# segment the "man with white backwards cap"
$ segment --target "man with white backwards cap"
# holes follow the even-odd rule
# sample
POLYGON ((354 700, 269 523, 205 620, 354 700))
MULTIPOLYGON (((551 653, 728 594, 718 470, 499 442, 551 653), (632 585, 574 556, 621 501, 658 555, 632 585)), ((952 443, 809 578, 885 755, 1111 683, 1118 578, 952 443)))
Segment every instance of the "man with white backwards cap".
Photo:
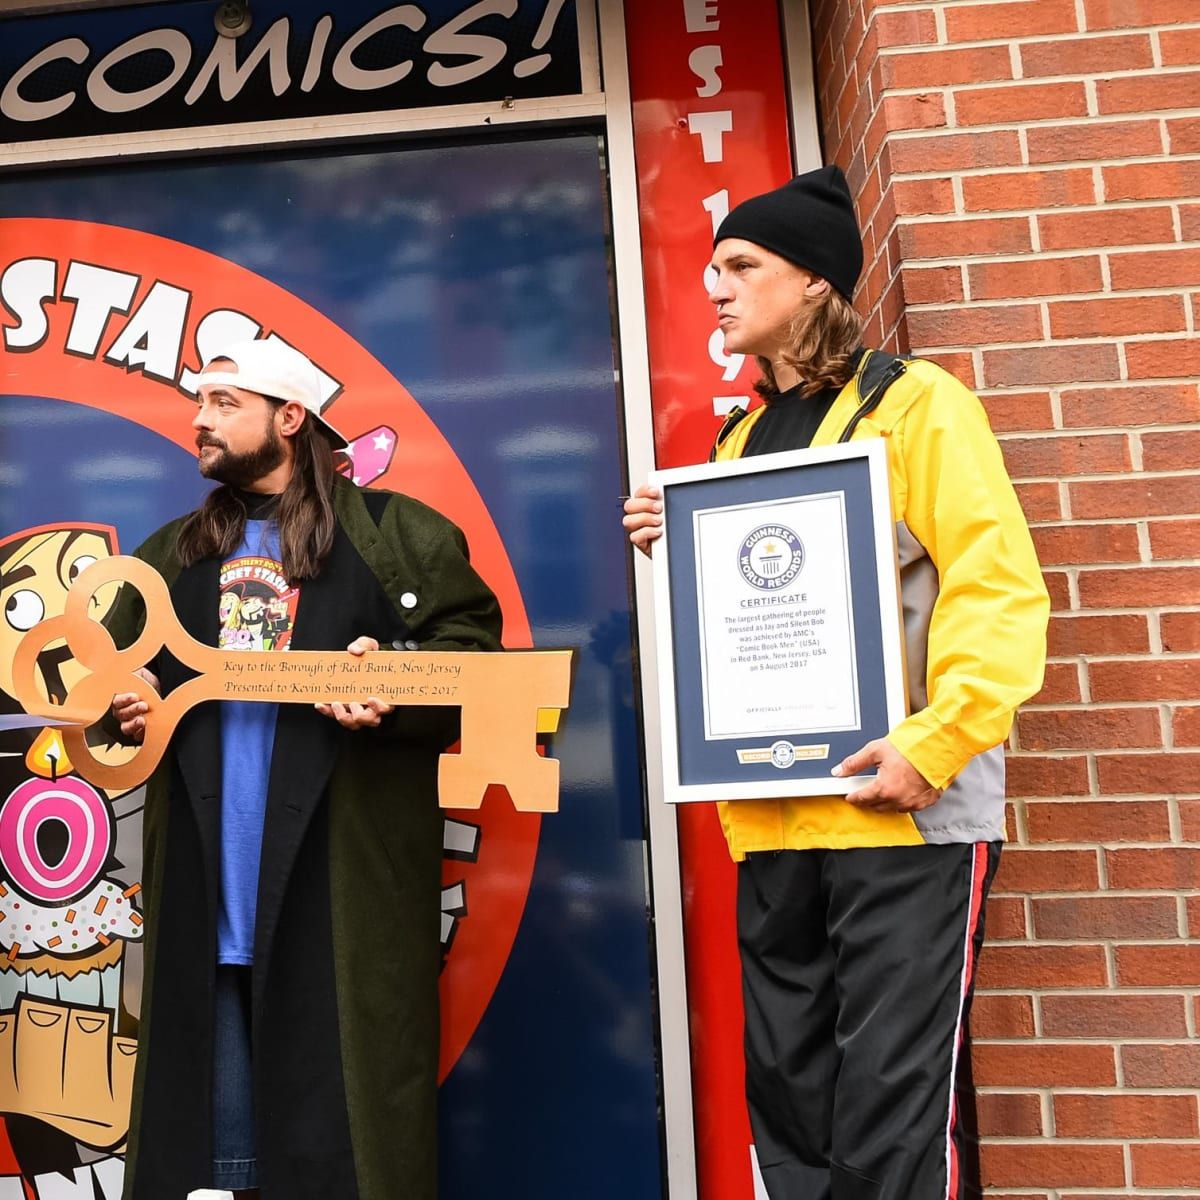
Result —
MULTIPOLYGON (((960 1200, 975 1195, 973 1146, 965 1135, 963 1105, 970 1102, 966 1025, 983 931, 983 907, 1005 833, 1003 745, 1017 706, 1041 687, 1049 603, 1028 530, 982 406, 968 389, 934 364, 865 349, 851 298, 863 265, 862 243, 846 181, 838 167, 824 167, 734 207, 717 231, 711 265, 717 279, 710 294, 727 352, 757 355, 763 403, 748 414, 736 409, 719 432, 712 457, 718 461, 871 437, 885 438, 899 550, 911 716, 833 768, 834 776, 866 775, 846 796, 720 803, 721 822, 738 871, 737 920, 744 1000, 747 1097, 758 1162, 770 1200, 960 1200)), ((646 486, 627 502, 624 523, 635 546, 648 553, 662 530, 661 495, 646 486)))
MULTIPOLYGON (((457 735, 457 709, 393 706, 366 694, 346 703, 312 706, 224 702, 199 705, 180 722, 167 755, 148 783, 144 816, 147 962, 125 1200, 183 1200, 190 1193, 284 1200, 435 1200, 441 821, 436 792, 437 756, 457 735)), ((196 639, 229 649, 254 648, 267 609, 272 615, 273 645, 364 654, 381 649, 497 649, 501 619, 496 599, 470 565, 463 533, 437 512, 402 494, 360 489, 335 471, 333 452, 347 443, 322 415, 317 370, 308 358, 274 337, 230 345, 203 366, 194 422, 201 474, 220 483, 198 509, 158 530, 135 553, 164 575, 180 622, 196 639)), ((149 706, 133 693, 116 696, 112 713, 126 739, 142 740, 149 706)), ((140 598, 127 588, 109 625, 119 645, 129 645, 144 619, 140 598)), ((164 649, 143 676, 164 696, 193 674, 164 649)))

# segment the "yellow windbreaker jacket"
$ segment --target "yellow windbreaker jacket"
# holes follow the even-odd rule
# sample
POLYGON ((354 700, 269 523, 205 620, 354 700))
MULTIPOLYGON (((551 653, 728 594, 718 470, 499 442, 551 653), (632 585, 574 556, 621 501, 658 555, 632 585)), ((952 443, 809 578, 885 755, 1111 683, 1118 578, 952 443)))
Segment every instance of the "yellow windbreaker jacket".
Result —
MULTIPOLYGON (((1039 690, 1043 678, 1049 601, 1029 532, 980 400, 950 374, 930 362, 915 359, 884 394, 879 406, 856 423, 851 438, 886 438, 893 514, 896 522, 907 659, 910 716, 889 733, 889 739, 931 784, 946 790, 936 804, 916 814, 880 814, 856 808, 840 797, 728 802, 717 805, 733 858, 759 850, 880 846, 1001 840, 1005 835, 1003 746, 1017 706, 1039 690)), ((861 406, 860 381, 869 353, 841 392, 813 438, 813 447, 837 443, 861 406)), ((716 461, 740 458, 761 408, 724 430, 715 450, 716 461)))

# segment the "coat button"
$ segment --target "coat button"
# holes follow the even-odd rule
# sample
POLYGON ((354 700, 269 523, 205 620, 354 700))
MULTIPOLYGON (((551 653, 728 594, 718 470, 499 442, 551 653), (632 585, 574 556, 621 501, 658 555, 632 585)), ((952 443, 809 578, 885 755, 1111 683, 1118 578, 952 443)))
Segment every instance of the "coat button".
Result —
POLYGON ((400 602, 403 608, 408 609, 412 609, 416 607, 418 603, 418 598, 415 593, 408 591, 402 594, 400 598, 400 602))

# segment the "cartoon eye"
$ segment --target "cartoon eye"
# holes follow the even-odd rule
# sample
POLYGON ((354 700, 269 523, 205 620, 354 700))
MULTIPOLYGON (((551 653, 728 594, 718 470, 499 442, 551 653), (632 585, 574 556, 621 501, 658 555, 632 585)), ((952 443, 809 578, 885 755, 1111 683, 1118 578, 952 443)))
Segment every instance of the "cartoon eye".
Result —
POLYGON ((24 589, 14 592, 8 599, 5 606, 5 616, 10 626, 18 631, 27 631, 41 621, 45 613, 45 605, 39 594, 31 590, 24 589))
POLYGON ((68 579, 69 583, 73 583, 81 573, 96 562, 97 558, 91 555, 82 555, 73 561, 68 572, 68 579))

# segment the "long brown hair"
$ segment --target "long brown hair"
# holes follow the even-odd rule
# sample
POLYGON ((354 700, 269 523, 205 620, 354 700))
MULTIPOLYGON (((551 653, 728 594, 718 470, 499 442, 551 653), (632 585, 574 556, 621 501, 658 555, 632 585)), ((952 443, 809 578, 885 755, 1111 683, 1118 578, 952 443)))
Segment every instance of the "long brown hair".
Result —
MULTIPOLYGON (((332 498, 336 479, 332 446, 314 421, 306 418, 292 438, 295 456, 290 480, 268 513, 278 524, 282 570, 292 584, 316 577, 333 544, 336 522, 332 498)), ((211 491, 201 506, 186 518, 178 533, 177 553, 184 567, 208 557, 226 557, 235 551, 244 537, 247 507, 235 489, 224 484, 211 491)), ((282 403, 268 397, 273 406, 282 403)))
MULTIPOLYGON (((782 361, 797 372, 801 380, 799 394, 807 399, 828 387, 841 388, 853 375, 852 358, 861 343, 862 319, 845 298, 831 286, 824 293, 807 301, 794 318, 790 336, 791 348, 782 361)), ((767 404, 780 393, 771 360, 758 356, 761 378, 753 385, 767 404)))

